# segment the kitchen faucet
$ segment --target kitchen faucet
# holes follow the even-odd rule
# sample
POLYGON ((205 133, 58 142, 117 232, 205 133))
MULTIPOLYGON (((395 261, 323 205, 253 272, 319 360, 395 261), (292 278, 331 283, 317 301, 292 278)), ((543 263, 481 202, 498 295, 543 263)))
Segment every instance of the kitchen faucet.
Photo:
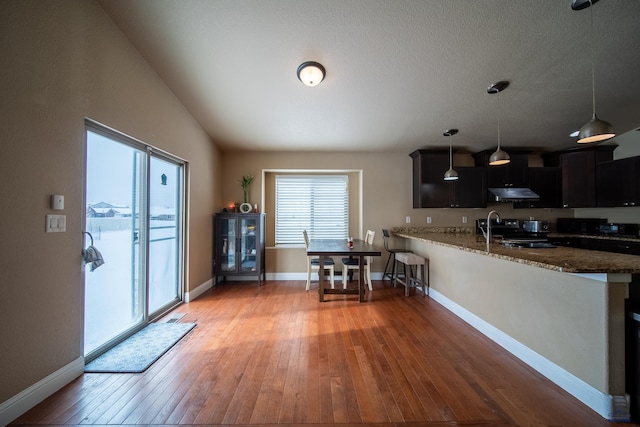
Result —
POLYGON ((490 251, 491 228, 491 224, 490 219, 493 213, 494 214, 495 214, 497 221, 498 222, 502 221, 501 220, 500 216, 497 211, 493 210, 492 210, 488 213, 486 225, 487 229, 486 234, 486 252, 489 253, 490 251))

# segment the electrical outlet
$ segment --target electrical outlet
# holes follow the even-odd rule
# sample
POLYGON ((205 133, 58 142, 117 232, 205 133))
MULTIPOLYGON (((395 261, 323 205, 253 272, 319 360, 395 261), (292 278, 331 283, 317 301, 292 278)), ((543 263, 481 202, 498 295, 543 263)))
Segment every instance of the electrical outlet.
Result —
POLYGON ((429 215, 427 218, 427 224, 431 224, 432 223, 432 219, 429 215))
POLYGON ((468 219, 467 216, 462 216, 462 222, 463 224, 467 224, 468 223, 468 219))
POLYGON ((411 218, 410 216, 406 216, 405 221, 407 224, 411 223, 411 218))

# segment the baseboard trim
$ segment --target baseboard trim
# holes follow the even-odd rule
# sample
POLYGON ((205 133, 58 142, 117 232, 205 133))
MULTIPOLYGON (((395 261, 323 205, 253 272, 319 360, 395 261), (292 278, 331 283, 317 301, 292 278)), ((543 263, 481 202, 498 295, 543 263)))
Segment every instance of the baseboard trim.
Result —
POLYGON ((14 396, 0 404, 0 426, 5 426, 72 381, 84 373, 84 357, 81 356, 14 396))
POLYGON ((189 292, 185 292, 184 301, 187 303, 194 300, 202 294, 213 287, 213 279, 210 279, 205 282, 193 290, 189 292))
POLYGON ((433 289, 429 291, 430 297, 515 356, 579 400, 607 420, 618 422, 628 422, 630 418, 630 395, 619 396, 611 395, 601 392, 574 375, 527 347, 495 327, 433 289))

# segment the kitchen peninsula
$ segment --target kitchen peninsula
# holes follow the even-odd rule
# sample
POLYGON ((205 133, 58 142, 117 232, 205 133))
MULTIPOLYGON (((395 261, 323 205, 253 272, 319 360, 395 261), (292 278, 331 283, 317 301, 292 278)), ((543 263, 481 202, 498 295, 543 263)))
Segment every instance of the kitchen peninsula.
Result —
POLYGON ((538 249, 505 247, 497 243, 490 244, 490 253, 485 252, 485 240, 470 229, 398 228, 392 230, 394 235, 405 240, 406 248, 430 260, 430 296, 607 419, 621 421, 629 419, 629 398, 625 389, 625 301, 632 275, 640 273, 640 256, 618 254, 563 247, 538 249))

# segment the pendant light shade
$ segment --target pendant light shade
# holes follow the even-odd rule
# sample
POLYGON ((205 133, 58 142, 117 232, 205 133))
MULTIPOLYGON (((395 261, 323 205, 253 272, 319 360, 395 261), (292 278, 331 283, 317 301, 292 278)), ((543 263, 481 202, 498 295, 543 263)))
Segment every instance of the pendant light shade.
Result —
POLYGON ((489 160, 489 164, 492 165, 501 165, 506 164, 510 162, 510 157, 508 153, 507 153, 503 150, 499 148, 490 156, 489 160))
POLYGON ((605 140, 614 137, 615 133, 611 124, 605 121, 598 119, 594 112, 592 119, 580 128, 577 143, 591 143, 605 140))
MULTIPOLYGON (((458 173, 453 169, 452 164, 452 148, 451 139, 449 139, 449 161, 450 159, 449 169, 445 172, 444 177, 444 181, 453 181, 458 179, 458 173)), ((454 135, 458 133, 458 129, 449 129, 443 132, 443 136, 449 137, 454 135)))
MULTIPOLYGON (((595 82, 594 59, 594 44, 592 40, 591 47, 591 66, 592 88, 592 104, 593 112, 592 119, 580 128, 577 142, 581 144, 584 143, 591 143, 603 141, 614 137, 615 133, 611 124, 605 121, 598 119, 596 115, 595 96, 595 82)), ((572 0, 572 10, 579 10, 590 7, 590 13, 591 23, 590 30, 592 34, 594 30, 593 19, 593 4, 598 0, 572 0)))
POLYGON ((501 149, 500 140, 500 119, 499 96, 499 92, 500 92, 508 87, 509 83, 508 81, 499 81, 489 86, 486 93, 493 94, 498 94, 498 145, 496 151, 490 156, 489 161, 489 165, 493 166, 506 164, 510 162, 510 156, 506 152, 501 149))
POLYGON ((319 63, 312 61, 308 61, 303 63, 298 67, 297 71, 297 75, 300 81, 307 86, 313 87, 317 85, 322 82, 326 74, 325 68, 319 63))

